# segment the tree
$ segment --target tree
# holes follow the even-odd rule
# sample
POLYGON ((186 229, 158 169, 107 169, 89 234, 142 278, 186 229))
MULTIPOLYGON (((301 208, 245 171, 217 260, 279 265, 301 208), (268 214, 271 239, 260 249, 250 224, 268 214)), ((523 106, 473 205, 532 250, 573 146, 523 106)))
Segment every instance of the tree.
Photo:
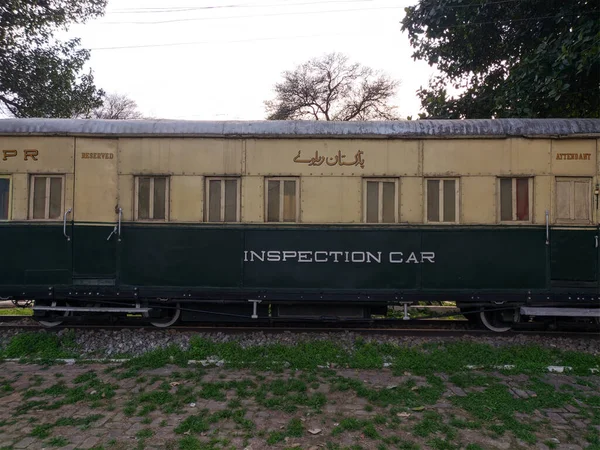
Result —
POLYGON ((346 56, 338 53, 332 53, 319 58, 312 59, 290 71, 283 72, 283 81, 275 85, 276 99, 265 102, 269 120, 285 120, 304 119, 344 121, 382 119, 395 120, 394 109, 388 102, 395 94, 398 82, 391 79, 386 75, 357 63, 350 63, 346 56))
POLYGON ((415 49, 413 59, 426 59, 431 66, 436 65, 441 74, 430 80, 428 88, 421 88, 418 92, 426 116, 436 118, 549 117, 600 117, 600 8, 597 1, 587 0, 442 0, 420 0, 418 5, 406 8, 406 16, 402 22, 402 30, 408 32, 410 43, 415 49), (448 85, 461 90, 461 95, 450 97, 447 91, 448 85))
POLYGON ((143 114, 138 109, 137 103, 132 99, 122 94, 112 93, 105 96, 102 105, 91 112, 91 117, 98 119, 139 119, 143 118, 143 114))
POLYGON ((20 117, 71 117, 88 113, 94 108, 102 104, 103 91, 95 87, 92 72, 81 73, 84 66, 90 55, 88 50, 79 48, 80 39, 74 39, 64 42, 57 41, 52 35, 57 28, 67 29, 69 23, 80 23, 103 14, 107 0, 4 0, 0 5, 0 101, 13 116, 20 117))

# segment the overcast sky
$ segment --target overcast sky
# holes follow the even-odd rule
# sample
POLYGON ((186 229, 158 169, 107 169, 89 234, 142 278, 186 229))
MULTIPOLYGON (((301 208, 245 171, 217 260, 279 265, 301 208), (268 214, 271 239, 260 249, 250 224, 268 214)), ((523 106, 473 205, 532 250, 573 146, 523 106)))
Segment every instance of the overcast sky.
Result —
POLYGON ((80 37, 83 46, 92 50, 89 66, 93 69, 97 85, 106 91, 125 94, 134 99, 144 114, 158 118, 204 120, 261 120, 265 118, 264 101, 273 97, 273 85, 280 80, 282 71, 291 69, 309 59, 333 51, 345 53, 354 61, 384 71, 402 83, 394 102, 401 116, 416 115, 421 108, 415 92, 421 85, 425 86, 433 71, 425 62, 412 60, 407 35, 400 31, 400 22, 404 16, 404 7, 416 4, 415 0, 109 0, 106 14, 100 19, 71 27, 64 37, 80 37))

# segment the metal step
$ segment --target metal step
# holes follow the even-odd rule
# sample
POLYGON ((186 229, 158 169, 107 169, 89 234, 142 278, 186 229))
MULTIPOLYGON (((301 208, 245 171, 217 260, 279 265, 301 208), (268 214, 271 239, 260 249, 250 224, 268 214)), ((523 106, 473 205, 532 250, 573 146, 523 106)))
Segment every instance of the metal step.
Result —
POLYGON ((600 308, 567 308, 545 307, 521 307, 519 312, 523 315, 532 316, 546 316, 569 317, 600 317, 600 308))
POLYGON ((119 308, 87 307, 66 307, 58 306, 54 307, 50 306, 34 306, 33 309, 35 311, 50 311, 73 312, 86 312, 119 313, 148 313, 152 308, 119 308))

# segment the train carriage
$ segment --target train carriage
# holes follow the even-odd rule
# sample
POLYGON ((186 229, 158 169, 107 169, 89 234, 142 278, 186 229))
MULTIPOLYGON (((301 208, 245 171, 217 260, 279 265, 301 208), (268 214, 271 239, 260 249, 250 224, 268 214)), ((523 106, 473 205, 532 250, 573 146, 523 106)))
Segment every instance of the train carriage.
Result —
POLYGON ((0 119, 0 299, 35 299, 34 316, 47 326, 95 314, 116 315, 139 314, 158 326, 169 326, 179 320, 220 321, 284 318, 311 319, 362 319, 385 312, 389 304, 408 304, 423 300, 455 300, 465 314, 478 317, 486 327, 500 332, 529 317, 569 317, 597 321, 600 315, 598 221, 600 119, 521 119, 382 122, 229 122, 0 119))

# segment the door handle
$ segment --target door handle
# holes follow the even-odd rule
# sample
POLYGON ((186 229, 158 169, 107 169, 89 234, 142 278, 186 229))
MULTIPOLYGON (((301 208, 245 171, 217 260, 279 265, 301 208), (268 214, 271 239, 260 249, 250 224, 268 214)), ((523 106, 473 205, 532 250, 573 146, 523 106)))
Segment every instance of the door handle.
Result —
POLYGON ((595 247, 598 248, 599 244, 599 237, 597 234, 595 237, 595 247))
POLYGON ((118 242, 121 242, 121 229, 122 213, 122 209, 120 206, 118 209, 118 226, 117 230, 118 234, 118 242))
POLYGON ((116 225, 115 225, 114 229, 111 232, 106 240, 109 241, 113 235, 114 234, 118 231, 118 229, 116 225))
POLYGON ((121 228, 122 212, 122 208, 118 207, 118 223, 114 228, 109 235, 107 239, 108 242, 115 233, 116 233, 118 238, 118 242, 121 242, 121 228))
POLYGON ((72 240, 71 239, 69 235, 67 233, 66 227, 67 221, 67 217, 72 211, 72 209, 68 209, 64 214, 63 223, 63 233, 67 240, 68 241, 72 240))
POLYGON ((545 212, 546 230, 546 245, 549 245, 549 212, 547 209, 545 212))

